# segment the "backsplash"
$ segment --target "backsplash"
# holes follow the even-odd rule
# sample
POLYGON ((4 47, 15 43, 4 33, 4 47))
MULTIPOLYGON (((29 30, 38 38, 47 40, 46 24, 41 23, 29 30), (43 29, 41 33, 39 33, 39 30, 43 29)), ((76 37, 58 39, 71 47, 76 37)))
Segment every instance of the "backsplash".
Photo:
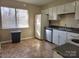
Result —
POLYGON ((79 20, 75 20, 75 14, 68 14, 64 15, 60 15, 61 17, 61 19, 57 21, 51 21, 51 25, 62 26, 72 27, 75 28, 79 28, 79 20))

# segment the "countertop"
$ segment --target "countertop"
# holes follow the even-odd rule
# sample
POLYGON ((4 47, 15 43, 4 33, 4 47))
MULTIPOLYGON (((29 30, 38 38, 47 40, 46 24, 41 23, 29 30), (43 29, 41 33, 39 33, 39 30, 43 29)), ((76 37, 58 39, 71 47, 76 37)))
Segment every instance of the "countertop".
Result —
POLYGON ((63 31, 71 32, 76 33, 78 33, 79 35, 79 28, 74 28, 61 26, 49 26, 45 27, 45 29, 49 29, 49 28, 58 30, 63 31))

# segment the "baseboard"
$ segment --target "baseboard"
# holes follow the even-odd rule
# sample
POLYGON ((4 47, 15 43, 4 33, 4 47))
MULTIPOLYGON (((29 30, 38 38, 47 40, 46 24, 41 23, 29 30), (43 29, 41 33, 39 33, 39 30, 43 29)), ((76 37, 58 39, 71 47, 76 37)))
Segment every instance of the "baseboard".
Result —
POLYGON ((21 40, 25 40, 35 38, 33 37, 30 37, 26 38, 21 38, 21 40))
POLYGON ((40 39, 35 37, 35 39, 37 39, 41 41, 45 40, 44 39, 40 39))
POLYGON ((9 41, 4 41, 0 42, 2 44, 11 42, 11 40, 7 40, 9 41))
MULTIPOLYGON (((4 41, 0 42, 0 44, 9 43, 13 41, 9 40, 8 41, 4 41)), ((29 37, 27 38, 21 38, 21 42, 23 40, 31 39, 35 37, 29 37)))

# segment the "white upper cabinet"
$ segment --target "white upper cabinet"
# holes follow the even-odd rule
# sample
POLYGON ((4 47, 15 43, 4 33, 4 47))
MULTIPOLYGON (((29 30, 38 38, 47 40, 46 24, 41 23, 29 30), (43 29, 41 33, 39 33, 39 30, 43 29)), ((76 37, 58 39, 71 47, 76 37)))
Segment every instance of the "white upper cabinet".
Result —
POLYGON ((76 6, 75 17, 76 20, 79 20, 79 1, 76 1, 76 6))
POLYGON ((64 5, 59 5, 61 6, 57 6, 57 14, 64 14, 64 5))
POLYGON ((49 13, 49 9, 45 9, 44 12, 44 14, 48 14, 49 13))
POLYGON ((49 20, 52 20, 53 18, 53 8, 49 8, 49 20))
POLYGON ((57 8, 55 7, 51 8, 49 8, 49 20, 57 20, 57 8))
POLYGON ((52 42, 57 45, 59 45, 59 30, 53 29, 53 37, 52 42))
POLYGON ((58 16, 57 18, 58 15, 57 14, 57 7, 53 7, 53 20, 57 20, 58 16))
POLYGON ((50 13, 49 12, 49 9, 44 9, 46 10, 41 10, 41 13, 46 14, 50 13))
POLYGON ((57 6, 57 14, 62 14, 71 13, 75 13, 75 9, 76 3, 74 2, 70 2, 72 3, 69 3, 62 5, 57 6))
POLYGON ((79 19, 78 14, 79 16, 79 1, 76 1, 72 2, 61 5, 50 8, 40 11, 44 14, 48 14, 49 16, 49 20, 58 20, 59 18, 58 14, 59 15, 62 14, 75 13, 76 12, 75 18, 78 19, 79 19))
POLYGON ((72 3, 68 3, 64 5, 65 8, 64 11, 65 9, 64 13, 75 13, 75 9, 76 3, 74 2, 70 2, 72 3))

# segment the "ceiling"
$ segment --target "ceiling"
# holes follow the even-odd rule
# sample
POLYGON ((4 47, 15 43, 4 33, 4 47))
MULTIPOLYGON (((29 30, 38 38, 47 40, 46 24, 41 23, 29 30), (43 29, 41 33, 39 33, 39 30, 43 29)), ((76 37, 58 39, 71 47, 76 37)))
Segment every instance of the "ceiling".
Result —
POLYGON ((51 2, 55 0, 18 0, 16 1, 24 2, 36 5, 43 5, 51 2))

